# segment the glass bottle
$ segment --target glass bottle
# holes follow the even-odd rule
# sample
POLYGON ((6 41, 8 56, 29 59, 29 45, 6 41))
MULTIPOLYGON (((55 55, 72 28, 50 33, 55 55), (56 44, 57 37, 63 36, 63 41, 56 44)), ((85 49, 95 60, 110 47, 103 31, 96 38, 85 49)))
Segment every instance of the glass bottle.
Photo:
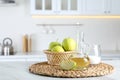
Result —
POLYGON ((86 69, 89 65, 90 63, 89 58, 87 54, 87 53, 89 46, 89 45, 84 42, 84 35, 85 34, 81 33, 81 40, 79 44, 78 45, 78 52, 77 50, 78 53, 76 57, 71 58, 71 60, 75 61, 76 63, 76 67, 73 69, 77 70, 81 70, 86 69))

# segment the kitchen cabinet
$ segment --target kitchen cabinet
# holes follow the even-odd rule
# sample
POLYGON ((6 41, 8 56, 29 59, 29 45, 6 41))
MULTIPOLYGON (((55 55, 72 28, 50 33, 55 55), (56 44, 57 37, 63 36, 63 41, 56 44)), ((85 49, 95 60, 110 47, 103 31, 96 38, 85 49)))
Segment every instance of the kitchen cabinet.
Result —
POLYGON ((82 0, 31 0, 31 13, 34 14, 46 15, 47 13, 47 15, 51 14, 49 15, 54 14, 60 15, 63 14, 69 14, 67 15, 72 14, 81 14, 82 10, 82 0))
POLYGON ((108 8, 108 14, 113 15, 120 15, 120 0, 108 0, 108 5, 109 3, 108 8))
POLYGON ((119 2, 120 4, 120 0, 31 0, 31 13, 37 15, 37 14, 40 15, 57 15, 55 14, 60 15, 118 15, 120 14, 120 10, 119 6, 120 8, 119 2))
POLYGON ((116 15, 120 14, 120 10, 119 6, 120 8, 119 2, 120 4, 120 0, 84 0, 83 4, 84 2, 84 4, 83 14, 87 15, 85 14, 90 15, 116 15))
POLYGON ((72 14, 70 15, 78 14, 82 14, 82 10, 83 6, 82 3, 83 5, 82 1, 84 0, 57 0, 57 4, 58 4, 57 8, 58 14, 68 14, 66 15, 72 14))
POLYGON ((105 5, 107 0, 84 0, 83 4, 84 2, 83 14, 87 15, 85 14, 90 15, 92 14, 93 15, 99 14, 101 15, 105 14, 106 6, 107 5, 105 5))
POLYGON ((34 14, 42 14, 40 15, 45 14, 55 14, 56 9, 56 5, 54 4, 58 3, 56 1, 58 0, 31 0, 31 13, 34 14))

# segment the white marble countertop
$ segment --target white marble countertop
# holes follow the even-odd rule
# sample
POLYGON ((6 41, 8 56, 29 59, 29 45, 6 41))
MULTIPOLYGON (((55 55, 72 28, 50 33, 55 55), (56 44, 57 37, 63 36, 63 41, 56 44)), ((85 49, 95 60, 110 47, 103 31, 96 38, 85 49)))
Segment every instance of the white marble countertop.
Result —
POLYGON ((28 68, 29 70, 29 66, 35 63, 38 63, 36 62, 24 61, 20 62, 22 61, 18 62, 19 61, 14 62, 16 61, 12 62, 0 62, 0 80, 119 80, 120 76, 119 77, 120 71, 120 60, 106 60, 102 62, 104 62, 110 64, 114 66, 115 70, 112 74, 100 77, 84 78, 61 78, 49 77, 45 76, 35 75, 31 73, 29 73, 28 68))

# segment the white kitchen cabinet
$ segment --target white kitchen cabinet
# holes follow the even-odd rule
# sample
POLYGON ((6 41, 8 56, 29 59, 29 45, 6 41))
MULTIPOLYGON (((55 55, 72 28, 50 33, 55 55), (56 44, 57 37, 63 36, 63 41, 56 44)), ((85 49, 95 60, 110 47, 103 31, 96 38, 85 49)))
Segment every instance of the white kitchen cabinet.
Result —
POLYGON ((86 15, 86 14, 89 15, 113 15, 120 14, 120 8, 118 7, 120 7, 119 3, 120 5, 120 0, 84 0, 83 5, 84 5, 83 8, 83 14, 86 15))
POLYGON ((57 5, 54 4, 58 3, 56 1, 58 0, 31 0, 30 4, 31 2, 31 13, 34 14, 42 14, 40 15, 45 14, 43 15, 48 14, 55 14, 56 8, 57 5))
POLYGON ((77 15, 75 14, 80 15, 118 15, 120 14, 120 10, 119 6, 120 8, 119 2, 120 4, 120 0, 31 0, 31 10, 32 14, 34 14, 38 15, 36 14, 47 15, 45 14, 50 15, 54 14, 61 15, 77 15))
POLYGON ((87 15, 85 14, 89 15, 93 14, 91 15, 98 14, 102 15, 101 14, 103 15, 104 14, 106 9, 106 5, 105 5, 107 0, 84 0, 83 5, 84 3, 83 14, 87 15))
POLYGON ((31 0, 31 13, 33 14, 37 14, 46 15, 47 13, 47 15, 51 14, 49 15, 54 14, 60 15, 63 14, 61 15, 66 14, 81 14, 82 10, 82 1, 84 0, 31 0))
POLYGON ((107 13, 111 15, 120 15, 120 0, 108 0, 108 5, 109 3, 107 13))
POLYGON ((58 4, 57 8, 58 14, 63 14, 63 15, 65 14, 70 15, 68 14, 72 15, 77 14, 82 14, 83 5, 82 1, 83 3, 83 0, 57 0, 57 4, 58 4))

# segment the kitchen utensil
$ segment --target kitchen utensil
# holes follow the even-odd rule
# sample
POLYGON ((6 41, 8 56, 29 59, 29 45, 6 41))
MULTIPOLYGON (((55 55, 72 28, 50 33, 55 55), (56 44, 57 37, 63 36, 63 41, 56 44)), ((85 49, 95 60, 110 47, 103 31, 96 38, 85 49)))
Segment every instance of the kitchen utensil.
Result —
POLYGON ((2 55, 6 55, 4 56, 9 55, 13 55, 14 53, 14 49, 12 45, 12 43, 13 43, 11 38, 7 37, 5 38, 4 38, 3 42, 2 51, 2 55))
POLYGON ((28 35, 26 33, 23 37, 22 42, 23 40, 22 44, 23 42, 23 51, 24 53, 28 52, 28 35))
POLYGON ((28 52, 31 52, 32 50, 32 41, 31 34, 28 38, 28 52))

